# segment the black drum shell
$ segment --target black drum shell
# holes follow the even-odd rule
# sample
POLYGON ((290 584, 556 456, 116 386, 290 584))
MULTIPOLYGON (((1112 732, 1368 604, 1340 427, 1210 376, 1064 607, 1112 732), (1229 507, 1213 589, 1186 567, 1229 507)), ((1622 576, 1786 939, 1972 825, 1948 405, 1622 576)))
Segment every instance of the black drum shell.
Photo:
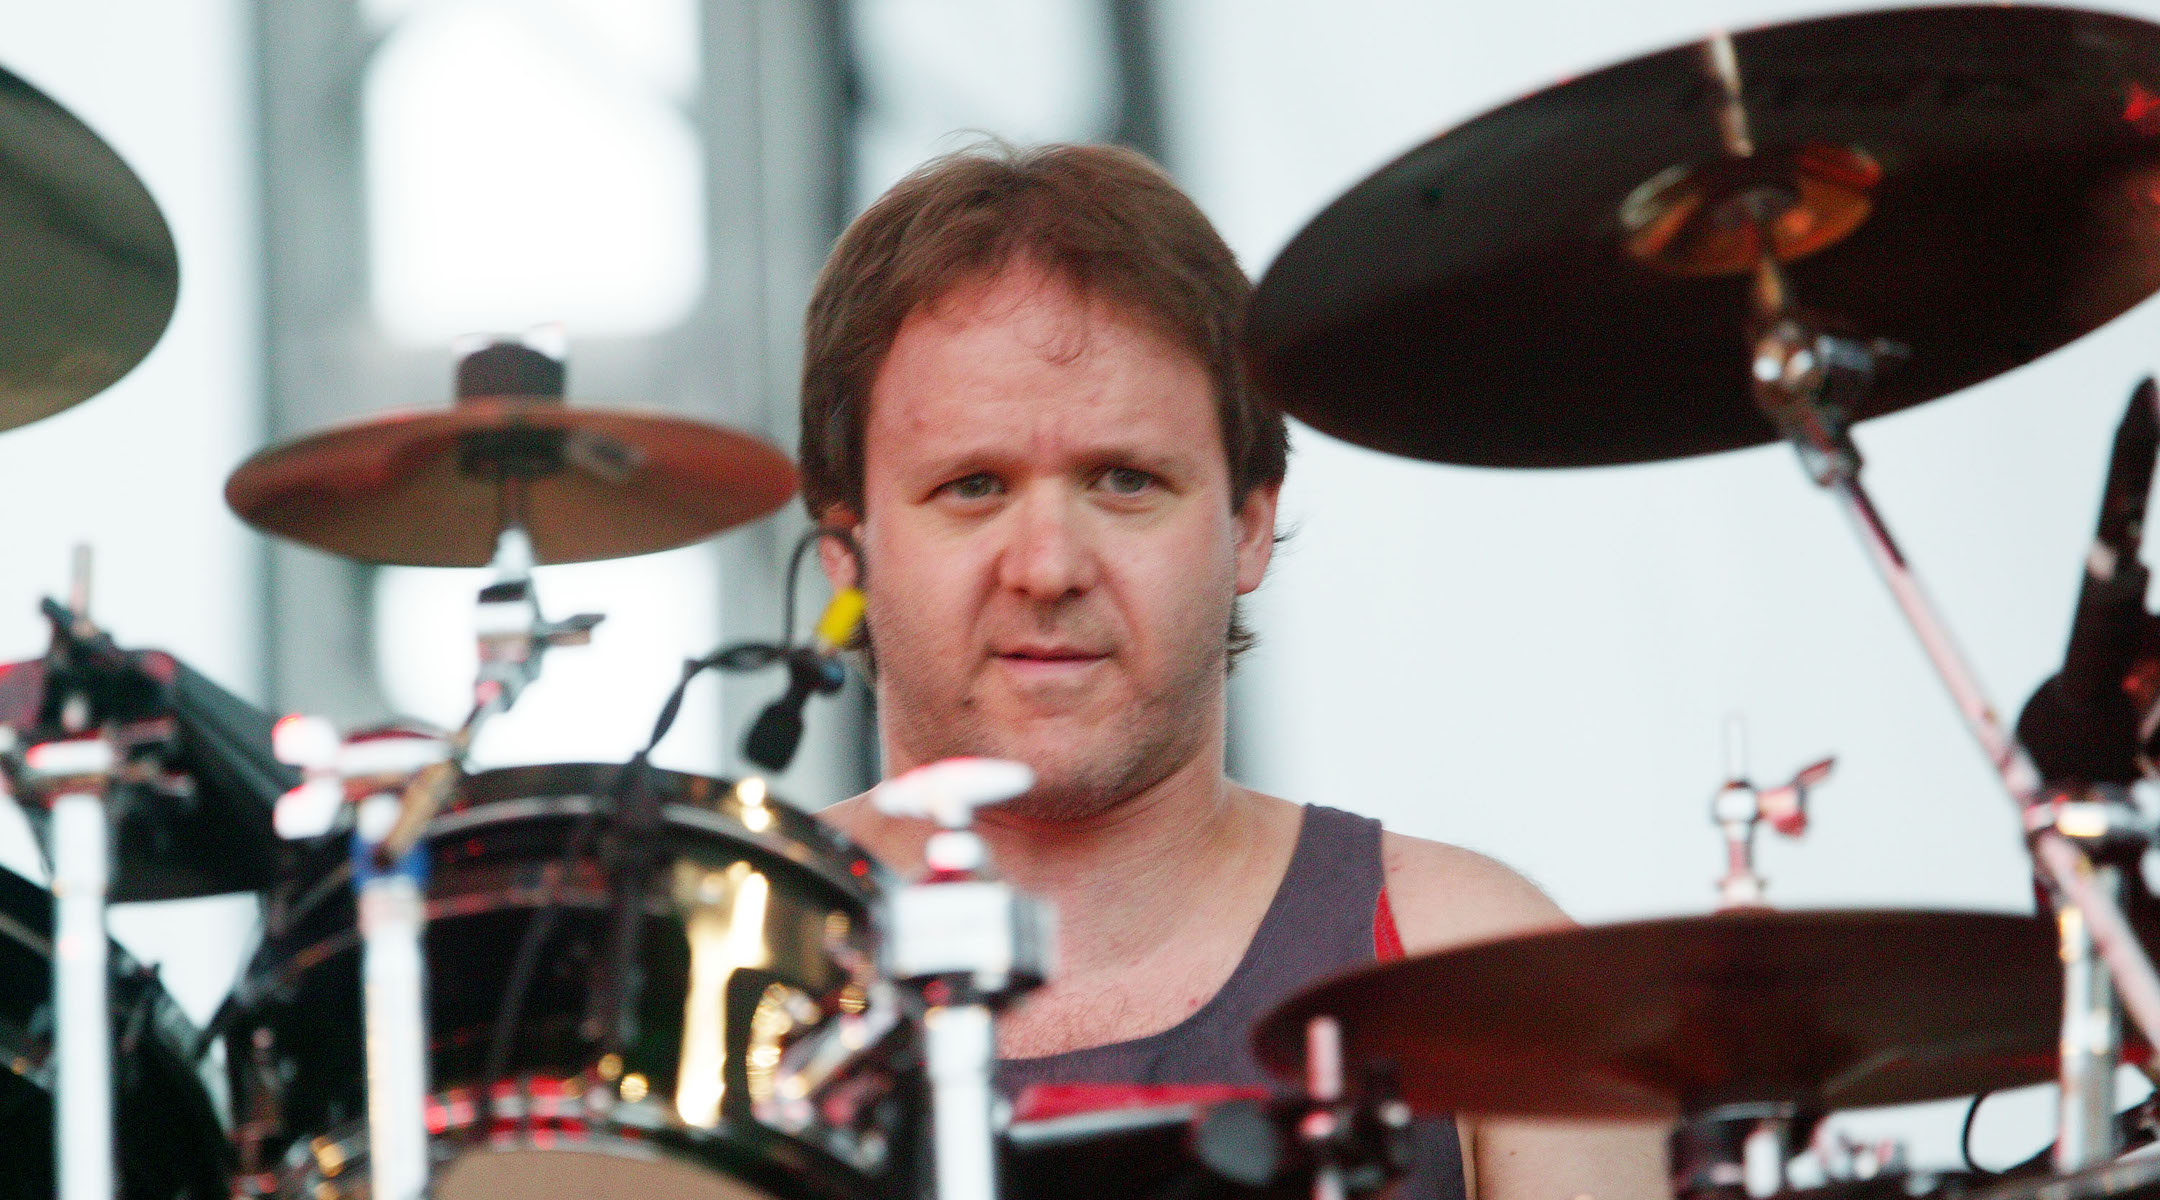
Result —
MULTIPOLYGON (((561 904, 501 1080, 596 1078, 600 1048, 581 1028, 608 933, 604 819, 625 779, 619 764, 552 764, 484 772, 464 782, 458 807, 430 825, 427 949, 431 1087, 436 1094, 478 1088, 511 964, 534 913, 560 892, 561 904), (589 822, 589 848, 565 871, 567 846, 589 822)), ((829 950, 833 937, 875 961, 871 907, 883 874, 870 858, 811 816, 778 802, 762 804, 761 829, 752 829, 730 782, 654 769, 650 783, 663 805, 664 841, 646 893, 629 1039, 611 1076, 640 1077, 651 1098, 673 1097, 680 1081, 696 899, 682 894, 683 881, 747 870, 765 879, 762 971, 807 993, 828 994, 847 982, 829 950)), ((364 1055, 354 898, 342 845, 308 849, 271 905, 270 931, 229 1008, 236 1119, 244 1123, 265 1100, 275 1105, 274 1128, 264 1129, 257 1163, 266 1170, 305 1156, 303 1142, 346 1129, 365 1118, 364 1055)), ((770 1170, 794 1196, 857 1196, 857 1182, 822 1154, 733 1115, 712 1125, 649 1129, 641 1140, 704 1160, 714 1169, 744 1178, 770 1170)))
MULTIPOLYGON (((228 1194, 233 1155, 209 1092, 198 1073, 198 1032, 147 969, 114 945, 111 949, 110 1011, 114 1028, 115 1136, 120 1200, 216 1200, 228 1194)), ((0 870, 0 1068, 0 1157, 0 1200, 49 1200, 56 1192, 52 1094, 51 953, 54 905, 46 889, 0 870)))

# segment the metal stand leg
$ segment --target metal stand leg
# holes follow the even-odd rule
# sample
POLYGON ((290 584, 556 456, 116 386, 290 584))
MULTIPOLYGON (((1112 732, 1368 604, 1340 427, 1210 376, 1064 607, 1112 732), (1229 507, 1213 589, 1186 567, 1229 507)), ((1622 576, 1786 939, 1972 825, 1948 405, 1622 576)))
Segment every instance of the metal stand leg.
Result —
MULTIPOLYGON (((1973 735, 2024 818, 2046 813, 2038 772, 2007 731, 1859 481, 1856 464, 1821 481, 1841 501, 1874 562, 1973 735)), ((2085 935, 2110 973, 2122 1003, 2144 1035, 2160 1043, 2160 978, 2113 895, 2097 887, 2084 854, 2044 823, 2028 831, 2039 877, 2058 895, 2060 906, 2078 910, 2085 935)))
POLYGON ((54 999, 58 1065, 57 1082, 58 1175, 60 1200, 111 1200, 115 1193, 110 1010, 108 996, 108 945, 105 920, 110 848, 103 791, 85 789, 62 792, 52 803, 53 886, 56 898, 54 999))
POLYGON ((1841 505, 1877 569, 1971 732, 2014 800, 2022 807, 2035 802, 2041 785, 2038 773, 2005 729, 1979 681, 1914 574, 1861 483, 1856 468, 1836 474, 1824 484, 1841 505))
POLYGON ((382 817, 372 822, 364 808, 352 845, 363 954, 363 985, 370 1158, 373 1194, 381 1200, 418 1200, 427 1194, 430 1166, 426 1108, 428 1092, 427 1029, 423 940, 425 847, 407 852, 386 870, 376 867, 376 850, 385 826, 395 819, 396 800, 384 795, 369 802, 389 806, 382 817))
POLYGON ((50 843, 55 909, 53 994, 56 1052, 56 1161, 59 1200, 113 1200, 116 1181, 113 1132, 112 1032, 108 990, 108 944, 104 918, 110 878, 111 839, 106 800, 118 758, 113 742, 100 735, 41 743, 22 753, 20 781, 50 806, 50 843))
POLYGON ((971 1004, 930 1009, 924 1016, 925 1055, 932 1098, 933 1141, 937 1200, 997 1200, 997 1182, 991 1067, 995 1060, 993 1012, 987 1005, 971 1004))
POLYGON ((1778 1194, 1785 1189, 1785 1166, 1791 1157, 1796 1134, 1805 1131, 1797 1109, 1788 1103, 1723 1105, 1682 1119, 1668 1138, 1668 1162, 1673 1193, 1682 1200, 1746 1200, 1778 1194))
MULTIPOLYGON (((1314 1128, 1307 1131, 1316 1143, 1336 1131, 1334 1115, 1323 1111, 1340 1103, 1344 1091, 1341 1026, 1335 1018, 1323 1015, 1312 1018, 1306 1029, 1306 1085, 1308 1101, 1323 1108, 1306 1119, 1315 1126, 1324 1122, 1329 1128, 1314 1128)), ((1312 1200, 1345 1200, 1347 1193, 1342 1169, 1339 1163, 1328 1157, 1315 1168, 1311 1191, 1312 1200)))
POLYGON ((871 797, 878 810, 892 816, 926 818, 942 826, 924 846, 928 877, 889 896, 883 962, 886 972, 921 999, 925 1058, 932 1097, 932 1166, 937 1200, 996 1200, 998 1189, 996 1121, 991 1083, 995 1059, 995 1011, 1046 979, 1054 956, 1054 917, 1047 905, 989 878, 987 846, 970 827, 975 808, 1023 794, 1034 785, 1033 772, 1023 765, 986 759, 955 759, 927 765, 880 784, 871 797))
MULTIPOLYGON (((2070 1173, 2111 1161, 2120 1150, 2115 1121, 2114 1074, 2121 1055, 2121 1027, 2109 970, 2096 952, 2082 908, 2065 905, 2057 910, 2065 983, 2062 1031, 2058 1128, 2052 1163, 2059 1173, 2070 1173)), ((2121 896, 2120 868, 2103 865, 2091 868, 2094 890, 2111 898, 2121 896)))

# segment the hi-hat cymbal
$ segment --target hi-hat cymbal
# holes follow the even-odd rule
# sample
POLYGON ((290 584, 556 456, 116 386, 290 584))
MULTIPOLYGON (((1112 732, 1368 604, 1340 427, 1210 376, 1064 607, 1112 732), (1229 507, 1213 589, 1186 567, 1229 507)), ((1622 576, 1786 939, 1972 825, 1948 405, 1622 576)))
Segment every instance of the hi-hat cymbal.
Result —
POLYGON ((0 69, 0 429, 12 429, 69 408, 114 384, 150 352, 173 315, 178 290, 178 262, 171 234, 146 188, 109 146, 60 106, 14 74, 0 69))
POLYGON ((363 562, 419 566, 483 566, 492 560, 498 533, 514 515, 526 525, 539 563, 568 563, 643 554, 683 546, 772 513, 794 493, 795 471, 783 453, 756 438, 701 420, 657 412, 570 407, 553 397, 498 396, 461 399, 450 409, 386 413, 265 450, 241 465, 226 483, 227 504, 257 529, 363 562))
POLYGON ((1326 1013, 1342 1022, 1345 1063, 1393 1062, 1406 1100, 1429 1111, 1568 1117, 1665 1118, 1726 1103, 1787 1101, 1820 1110, 1921 1101, 2042 1082, 2054 1073, 2063 987, 2052 925, 2026 916, 1921 911, 1754 911, 1550 931, 1493 941, 1369 968, 1312 987, 1281 1005, 1255 1031, 1260 1062, 1286 1080, 1301 1078, 1305 1022, 1326 1013))
POLYGON ((1752 224, 1720 199, 1760 184, 1786 205, 1770 234, 1800 305, 1911 349, 1909 359, 1885 370, 1852 419, 1898 411, 2008 371, 2092 331, 2160 288, 2160 26, 2125 17, 2051 8, 1979 6, 1866 13, 1773 26, 1734 37, 1754 157, 1735 161, 1720 138, 1720 98, 1697 46, 1677 47, 1587 75, 1484 114, 1414 149, 1337 199, 1290 242, 1260 282, 1245 344, 1258 383, 1290 413, 1337 438, 1429 461, 1508 467, 1557 467, 1659 460, 1765 443, 1778 435, 1750 402, 1747 345, 1752 309, 1744 266, 1755 257, 1752 224))

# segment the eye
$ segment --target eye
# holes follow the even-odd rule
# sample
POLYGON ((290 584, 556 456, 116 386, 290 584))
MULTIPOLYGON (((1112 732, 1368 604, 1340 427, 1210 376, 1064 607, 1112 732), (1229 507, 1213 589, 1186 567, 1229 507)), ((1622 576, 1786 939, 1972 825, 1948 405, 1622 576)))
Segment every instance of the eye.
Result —
POLYGON ((948 482, 940 489, 944 494, 960 500, 978 500, 987 498, 1002 491, 1002 482, 988 472, 976 472, 948 482))
POLYGON ((1113 494, 1124 496, 1134 496, 1142 494, 1156 484, 1155 477, 1145 471, 1128 467, 1112 467, 1105 471, 1100 478, 1101 485, 1113 494))

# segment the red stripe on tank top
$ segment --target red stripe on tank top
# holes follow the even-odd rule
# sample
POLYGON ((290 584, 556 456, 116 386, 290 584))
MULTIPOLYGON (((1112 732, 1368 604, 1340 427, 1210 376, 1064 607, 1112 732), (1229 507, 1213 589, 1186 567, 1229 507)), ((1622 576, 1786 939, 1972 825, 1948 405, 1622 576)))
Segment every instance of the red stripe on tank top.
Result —
POLYGON ((1376 961, 1385 963, 1405 958, 1405 951, 1397 924, 1393 914, 1387 890, 1384 885, 1379 891, 1373 917, 1373 942, 1376 961))

